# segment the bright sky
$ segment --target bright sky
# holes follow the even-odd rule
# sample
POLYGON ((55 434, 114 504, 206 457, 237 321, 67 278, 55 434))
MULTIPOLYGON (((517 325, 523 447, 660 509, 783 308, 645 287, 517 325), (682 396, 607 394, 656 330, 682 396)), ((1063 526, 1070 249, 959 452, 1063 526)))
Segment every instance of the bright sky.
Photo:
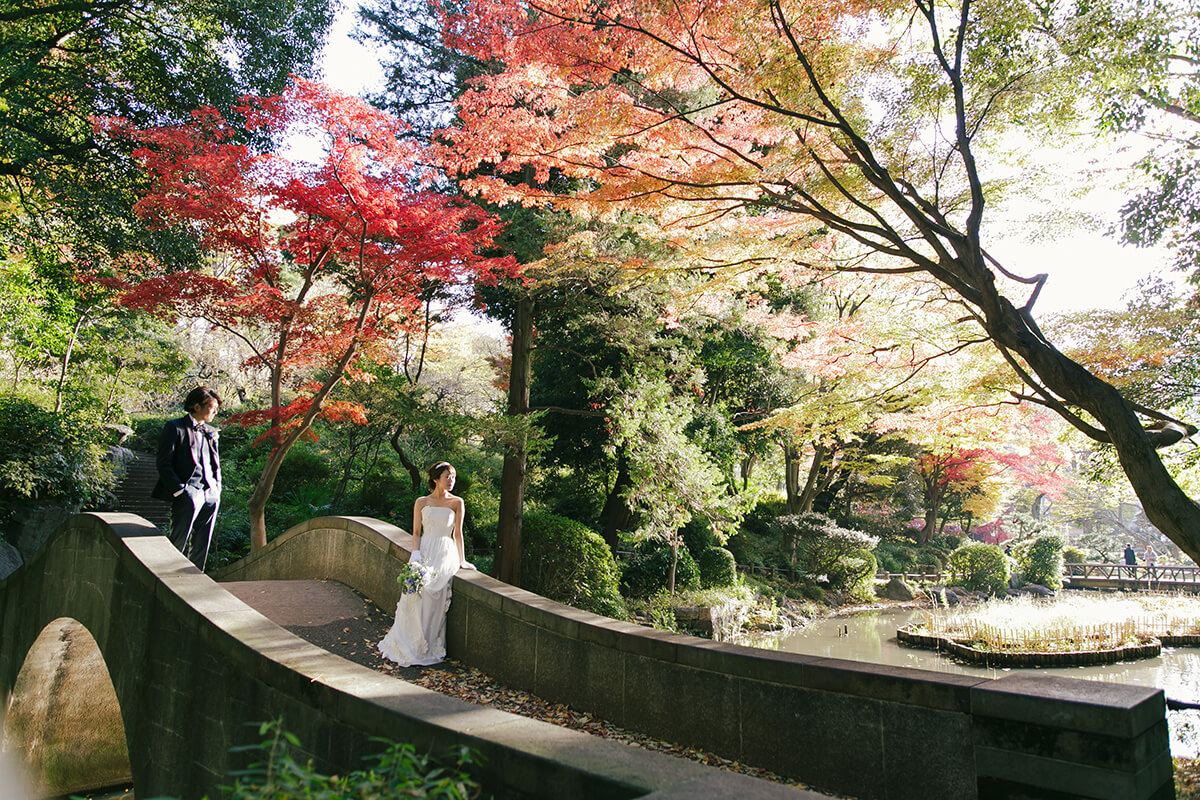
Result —
POLYGON ((992 254, 1009 270, 1024 277, 1045 272, 1049 277, 1035 306, 1038 318, 1050 313, 1121 307, 1123 296, 1145 277, 1158 270, 1169 271, 1171 258, 1159 248, 1147 249, 1121 245, 1115 238, 1098 231, 1079 229, 1066 232, 1050 241, 1026 242, 1015 238, 992 246, 992 254))
MULTIPOLYGON (((1121 245, 1115 238, 1101 231, 1079 227, 1033 242, 1017 236, 992 245, 992 253, 1007 269, 1023 276, 1046 272, 1050 276, 1035 307, 1040 318, 1049 313, 1121 306, 1122 297, 1144 277, 1169 265, 1170 257, 1160 249, 1145 249, 1121 245)), ((377 87, 384 77, 378 59, 372 50, 352 40, 349 34, 356 23, 353 7, 341 8, 336 18, 323 57, 323 78, 332 86, 350 94, 361 94, 377 87)), ((1102 187, 1083 199, 1067 199, 1062 202, 1100 216, 1103 225, 1111 227, 1121 202, 1119 193, 1102 187)))
POLYGON ((372 50, 352 40, 350 36, 352 29, 357 23, 355 15, 356 3, 352 6, 344 4, 340 7, 330 32, 329 39, 323 53, 321 67, 325 81, 330 85, 346 93, 358 95, 377 87, 382 80, 383 74, 378 58, 372 50))

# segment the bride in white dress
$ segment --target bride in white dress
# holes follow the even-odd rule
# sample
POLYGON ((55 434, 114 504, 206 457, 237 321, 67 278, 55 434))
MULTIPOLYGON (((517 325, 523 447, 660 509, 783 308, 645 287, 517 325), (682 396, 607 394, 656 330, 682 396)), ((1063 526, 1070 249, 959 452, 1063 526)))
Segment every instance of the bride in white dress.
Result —
POLYGON ((414 505, 412 534, 413 548, 410 563, 423 563, 427 569, 426 579, 420 591, 402 595, 397 607, 393 626, 378 646, 379 651, 388 659, 402 666, 431 665, 445 658, 445 622, 451 598, 451 580, 459 569, 474 569, 473 565, 465 561, 462 528, 464 504, 462 499, 451 494, 457 476, 454 469, 448 462, 440 462, 429 469, 430 494, 417 499, 414 505))

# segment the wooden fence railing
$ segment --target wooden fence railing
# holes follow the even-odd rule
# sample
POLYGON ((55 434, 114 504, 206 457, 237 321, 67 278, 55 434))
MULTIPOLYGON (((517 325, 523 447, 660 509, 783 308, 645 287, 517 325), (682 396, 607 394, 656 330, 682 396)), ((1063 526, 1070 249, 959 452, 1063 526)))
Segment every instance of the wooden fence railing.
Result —
POLYGON ((1156 582, 1200 583, 1200 566, 1192 565, 1128 565, 1120 563, 1070 563, 1065 565, 1064 575, 1071 578, 1114 580, 1130 580, 1156 582))

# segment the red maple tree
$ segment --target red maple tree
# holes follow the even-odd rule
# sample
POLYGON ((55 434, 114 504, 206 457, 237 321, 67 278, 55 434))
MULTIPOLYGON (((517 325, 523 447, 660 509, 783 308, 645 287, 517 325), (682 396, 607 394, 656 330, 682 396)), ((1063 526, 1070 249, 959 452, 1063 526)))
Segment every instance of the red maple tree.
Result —
POLYGON ((1035 14, 1017 18, 1000 7, 967 0, 946 4, 884 0, 770 0, 754 3, 708 0, 472 0, 438 5, 446 43, 487 63, 456 101, 459 114, 444 155, 467 178, 462 186, 491 200, 556 205, 602 213, 644 213, 677 230, 694 230, 715 240, 731 230, 758 249, 729 266, 761 262, 828 270, 930 275, 985 333, 1023 384, 1018 398, 1050 409, 1094 441, 1111 444, 1149 519, 1186 553, 1200 561, 1200 505, 1181 488, 1156 452, 1196 433, 1198 427, 1136 401, 1051 343, 1033 317, 1045 275, 1022 276, 998 262, 991 250, 991 163, 1006 164, 1007 156, 988 152, 1013 128, 1061 118, 1060 89, 1073 80, 1062 45, 1035 14), (841 253, 835 260, 813 246, 814 239, 835 241, 841 253), (576 191, 559 195, 566 178, 576 191))
POLYGON ((481 255, 492 243, 500 222, 475 205, 428 189, 423 150, 400 136, 403 124, 392 116, 314 82, 297 78, 282 97, 246 99, 236 122, 209 108, 197 110, 190 125, 136 130, 115 119, 101 124, 113 135, 130 137, 141 144, 135 154, 151 178, 151 188, 136 206, 139 214, 153 226, 179 226, 198 238, 213 267, 200 271, 166 272, 152 264, 149 276, 130 286, 122 301, 131 307, 204 320, 236 336, 254 353, 249 363, 267 373, 270 404, 235 415, 231 420, 246 425, 269 423, 263 438, 273 447, 249 501, 252 548, 266 544, 265 508, 285 454, 319 417, 366 420, 360 407, 332 398, 338 383, 356 376, 355 361, 370 351, 388 347, 421 309, 420 292, 433 285, 461 283, 515 272, 514 260, 481 255), (297 131, 325 138, 325 151, 316 158, 257 151, 243 143, 250 133, 295 146, 297 131))

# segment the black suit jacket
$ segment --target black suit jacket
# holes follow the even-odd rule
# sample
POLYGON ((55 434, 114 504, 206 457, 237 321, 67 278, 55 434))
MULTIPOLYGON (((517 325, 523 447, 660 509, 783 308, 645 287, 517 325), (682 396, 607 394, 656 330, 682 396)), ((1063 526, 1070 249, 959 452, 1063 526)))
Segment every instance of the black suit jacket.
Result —
MULTIPOLYGON (((164 424, 160 438, 156 461, 158 479, 151 496, 170 502, 178 491, 188 485, 198 488, 203 488, 203 475, 201 465, 193 453, 191 428, 194 424, 190 414, 164 424)), ((211 425, 203 424, 198 443, 201 452, 211 453, 213 474, 216 486, 210 487, 219 493, 221 486, 221 479, 217 432, 211 425)))

